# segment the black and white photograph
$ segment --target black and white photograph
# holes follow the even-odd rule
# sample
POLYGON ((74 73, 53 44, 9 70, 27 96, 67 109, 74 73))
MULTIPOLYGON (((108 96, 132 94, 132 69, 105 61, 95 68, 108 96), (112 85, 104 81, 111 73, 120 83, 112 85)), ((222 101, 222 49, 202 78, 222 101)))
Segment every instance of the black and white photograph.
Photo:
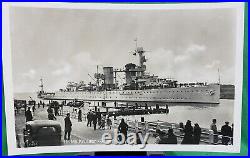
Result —
POLYGON ((240 151, 243 59, 244 3, 217 3, 147 4, 49 3, 5 3, 3 13, 3 38, 3 68, 8 149, 10 155, 41 153, 109 151, 187 151, 234 152, 240 151))

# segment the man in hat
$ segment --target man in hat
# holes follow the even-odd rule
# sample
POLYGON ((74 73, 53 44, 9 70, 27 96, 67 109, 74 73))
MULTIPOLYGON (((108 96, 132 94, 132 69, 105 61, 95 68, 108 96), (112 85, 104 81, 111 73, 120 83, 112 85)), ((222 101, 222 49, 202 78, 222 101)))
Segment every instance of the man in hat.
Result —
POLYGON ((172 128, 171 127, 168 131, 168 136, 166 142, 166 144, 177 144, 177 138, 175 134, 174 133, 172 128))
POLYGON ((213 119, 212 122, 211 126, 210 124, 210 129, 213 130, 214 136, 214 143, 217 143, 218 141, 218 132, 216 124, 217 120, 215 119, 213 119))
POLYGON ((200 142, 201 132, 201 128, 200 128, 198 123, 195 123, 194 130, 194 144, 199 144, 200 142))
POLYGON ((187 120, 184 130, 185 135, 184 136, 183 140, 182 140, 181 144, 193 144, 193 128, 191 124, 191 121, 189 120, 187 120))
POLYGON ((72 128, 72 124, 70 118, 70 113, 67 113, 67 115, 65 119, 64 118, 65 124, 65 131, 64 140, 70 140, 70 136, 72 128))
POLYGON ((230 138, 229 138, 231 134, 231 130, 232 130, 230 126, 229 127, 229 122, 227 121, 226 120, 225 125, 222 126, 221 131, 222 136, 223 134, 222 139, 222 144, 224 145, 228 145, 228 144, 230 140, 230 138))
POLYGON ((32 121, 33 117, 31 111, 30 112, 30 108, 29 106, 27 111, 25 111, 26 122, 31 121, 32 121))

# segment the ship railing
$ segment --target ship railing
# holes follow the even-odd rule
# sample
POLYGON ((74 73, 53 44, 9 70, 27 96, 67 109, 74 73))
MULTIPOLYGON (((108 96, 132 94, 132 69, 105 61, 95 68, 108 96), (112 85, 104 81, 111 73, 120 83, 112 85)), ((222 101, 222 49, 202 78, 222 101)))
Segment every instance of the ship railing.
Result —
MULTIPOLYGON (((178 125, 174 123, 169 123, 161 121, 153 122, 146 122, 148 121, 142 122, 137 121, 139 120, 133 120, 127 119, 124 121, 128 124, 129 128, 128 130, 132 132, 136 132, 140 131, 145 134, 145 133, 149 133, 153 135, 154 136, 158 135, 157 134, 156 130, 159 129, 164 132, 167 133, 170 128, 174 129, 174 131, 176 135, 179 140, 179 142, 181 142, 185 135, 183 131, 183 128, 178 127, 178 125)), ((206 129, 202 129, 200 143, 216 145, 218 145, 222 144, 222 140, 224 139, 228 139, 228 145, 233 145, 233 137, 228 136, 224 136, 220 134, 213 134, 215 133, 211 130, 206 129)), ((116 119, 113 124, 114 124, 114 126, 118 127, 119 124, 121 119, 116 119)))

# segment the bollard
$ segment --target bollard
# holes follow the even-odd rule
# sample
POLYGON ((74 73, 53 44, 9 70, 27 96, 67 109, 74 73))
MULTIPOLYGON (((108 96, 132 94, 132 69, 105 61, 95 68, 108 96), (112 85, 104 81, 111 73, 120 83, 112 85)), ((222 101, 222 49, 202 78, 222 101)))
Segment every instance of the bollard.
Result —
POLYGON ((214 134, 213 130, 209 130, 209 144, 213 144, 214 142, 214 134))

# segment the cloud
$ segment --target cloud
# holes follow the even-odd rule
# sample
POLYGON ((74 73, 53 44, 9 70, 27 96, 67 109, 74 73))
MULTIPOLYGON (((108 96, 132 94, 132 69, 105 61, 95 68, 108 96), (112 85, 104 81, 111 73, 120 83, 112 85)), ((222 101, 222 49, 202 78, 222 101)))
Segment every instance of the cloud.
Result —
POLYGON ((212 62, 207 64, 206 66, 205 64, 205 68, 211 69, 215 68, 219 68, 221 61, 217 60, 216 60, 212 61, 212 62))
POLYGON ((52 71, 52 75, 59 76, 63 75, 67 75, 71 73, 71 67, 68 63, 64 63, 66 64, 61 68, 55 69, 57 70, 52 71))
POLYGON ((27 79, 34 79, 35 78, 37 73, 34 69, 30 69, 29 71, 22 74, 22 78, 23 77, 27 79))
POLYGON ((206 46, 202 45, 194 44, 189 45, 184 51, 181 51, 183 52, 179 55, 175 56, 174 61, 176 63, 178 63, 190 60, 196 57, 201 57, 199 56, 203 55, 206 50, 206 46))
MULTIPOLYGON (((70 81, 78 82, 81 81, 85 81, 85 83, 92 82, 94 81, 88 76, 89 73, 92 77, 96 71, 97 65, 100 65, 101 61, 93 57, 91 53, 82 51, 82 52, 77 53, 73 54, 67 58, 63 58, 51 59, 48 61, 51 71, 49 75, 50 75, 54 76, 46 81, 49 82, 48 85, 51 85, 46 89, 51 90, 57 90, 63 88, 65 88, 66 84, 70 81)), ((101 68, 100 66, 99 71, 101 71, 102 67, 101 68)))
POLYGON ((160 77, 166 77, 174 73, 174 66, 175 66, 173 62, 174 54, 175 53, 171 50, 168 50, 161 48, 151 52, 150 52, 146 54, 146 58, 148 59, 146 63, 148 73, 149 71, 151 75, 156 75, 160 77))
POLYGON ((203 45, 193 44, 191 45, 187 48, 185 52, 186 54, 197 55, 204 52, 206 50, 206 46, 203 45))
MULTIPOLYGON (((210 83, 217 82, 218 78, 217 72, 217 68, 216 71, 212 69, 206 69, 207 59, 208 58, 203 58, 207 55, 205 54, 207 49, 205 45, 201 45, 193 44, 180 51, 168 50, 162 48, 146 54, 146 58, 150 59, 146 62, 148 73, 149 71, 151 75, 153 74, 163 78, 170 77, 175 79, 179 81, 180 82, 206 82, 210 83)), ((219 63, 219 61, 215 61, 213 62, 212 62, 210 66, 211 66, 215 65, 219 63)))

